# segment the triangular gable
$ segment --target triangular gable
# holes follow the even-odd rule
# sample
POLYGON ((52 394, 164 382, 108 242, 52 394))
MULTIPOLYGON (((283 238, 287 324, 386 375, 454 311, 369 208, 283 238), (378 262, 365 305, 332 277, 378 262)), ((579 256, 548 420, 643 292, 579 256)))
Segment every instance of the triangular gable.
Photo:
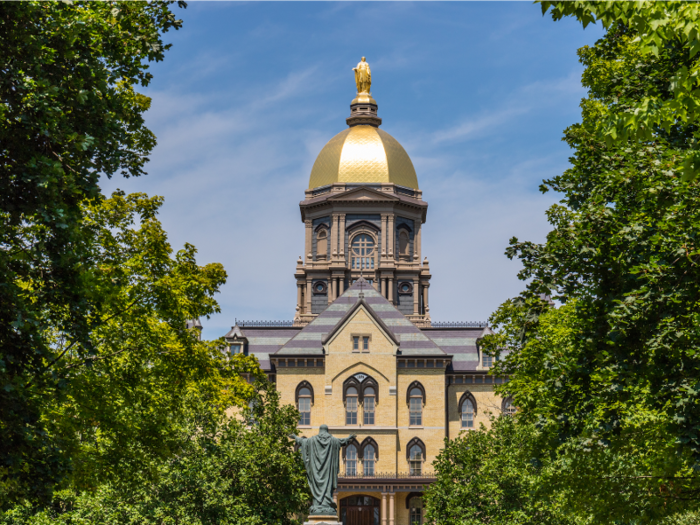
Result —
POLYGON ((223 336, 227 339, 232 338, 244 339, 245 337, 240 328, 237 324, 235 324, 228 333, 223 336))
POLYGON ((395 335, 369 305, 365 300, 364 297, 359 297, 359 299, 348 311, 345 315, 325 337, 322 341, 323 345, 327 344, 346 324, 354 315, 361 308, 376 322, 379 327, 385 334, 396 346, 400 346, 400 342, 395 335))
POLYGON ((379 191, 372 188, 364 187, 360 187, 334 195, 329 196, 327 200, 340 201, 354 201, 361 200, 384 201, 399 201, 399 198, 392 194, 379 191))
POLYGON ((405 355, 417 355, 446 354, 436 344, 427 337, 393 305, 377 291, 364 279, 358 279, 337 299, 312 321, 275 353, 275 355, 322 355, 324 342, 329 334, 336 331, 338 327, 343 325, 350 310, 356 307, 362 298, 366 304, 366 310, 373 312, 374 318, 380 320, 383 324, 383 329, 389 333, 395 341, 400 342, 400 354, 405 355), (365 296, 360 299, 360 294, 365 296))

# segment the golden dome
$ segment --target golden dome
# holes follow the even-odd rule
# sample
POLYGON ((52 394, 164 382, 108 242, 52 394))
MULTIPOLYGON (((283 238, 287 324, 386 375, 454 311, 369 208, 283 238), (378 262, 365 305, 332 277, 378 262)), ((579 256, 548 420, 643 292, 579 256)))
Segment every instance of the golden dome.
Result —
POLYGON ((392 183, 414 189, 419 189, 416 173, 410 158, 399 142, 386 132, 371 125, 355 125, 339 133, 326 144, 318 156, 311 171, 309 189, 336 183, 392 183))

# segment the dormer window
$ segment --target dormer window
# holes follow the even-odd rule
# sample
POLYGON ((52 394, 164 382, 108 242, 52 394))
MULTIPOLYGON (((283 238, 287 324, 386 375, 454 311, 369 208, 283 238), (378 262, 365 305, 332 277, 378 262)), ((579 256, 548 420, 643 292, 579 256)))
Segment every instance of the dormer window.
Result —
POLYGON ((243 344, 241 343, 232 343, 230 346, 230 351, 231 355, 233 355, 243 353, 243 344))

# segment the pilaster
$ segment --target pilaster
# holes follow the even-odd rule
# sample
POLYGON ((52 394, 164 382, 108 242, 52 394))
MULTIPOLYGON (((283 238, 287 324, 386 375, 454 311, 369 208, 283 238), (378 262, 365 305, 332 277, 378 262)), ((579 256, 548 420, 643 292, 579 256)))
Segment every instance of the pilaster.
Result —
POLYGON ((415 233, 414 238, 414 256, 413 258, 415 263, 419 263, 421 256, 421 238, 422 222, 419 218, 414 221, 414 229, 415 233))
POLYGON ((338 240, 339 218, 339 214, 332 214, 331 231, 331 252, 329 255, 329 261, 335 261, 338 257, 338 240))
POLYGON ((313 221, 310 219, 305 219, 305 250, 306 264, 309 265, 312 260, 312 235, 313 221))
POLYGON ((394 239, 395 227, 394 215, 392 214, 388 216, 388 247, 387 251, 389 259, 394 260, 394 247, 395 243, 394 239))
POLYGON ((387 243, 388 236, 388 232, 387 223, 389 214, 383 213, 381 215, 381 238, 380 257, 381 255, 380 263, 387 258, 388 248, 387 250, 388 241, 387 243))
POLYGON ((339 240, 338 238, 340 258, 345 263, 345 250, 344 252, 345 244, 345 232, 346 216, 344 213, 340 215, 340 226, 338 234, 339 234, 339 240))

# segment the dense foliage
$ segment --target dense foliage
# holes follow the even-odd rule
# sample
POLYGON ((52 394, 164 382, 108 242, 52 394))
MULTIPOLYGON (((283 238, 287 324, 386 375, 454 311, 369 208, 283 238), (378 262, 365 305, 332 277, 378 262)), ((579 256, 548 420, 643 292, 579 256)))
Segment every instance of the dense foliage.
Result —
MULTIPOLYGON (((630 138, 652 142, 660 129, 670 134, 677 125, 683 127, 689 135, 687 146, 680 154, 685 179, 695 178, 700 172, 700 145, 694 125, 700 115, 700 7, 697 2, 644 0, 631 2, 605 1, 541 1, 542 13, 550 12, 554 21, 569 15, 576 18, 585 26, 599 21, 611 33, 624 32, 631 36, 631 42, 642 63, 662 65, 661 69, 654 66, 654 77, 636 85, 630 84, 620 91, 609 91, 616 98, 609 98, 599 110, 599 131, 609 145, 624 145, 630 138), (658 58, 666 59, 655 63, 658 58)), ((618 86, 615 73, 627 68, 629 63, 617 69, 613 61, 608 61, 608 74, 599 83, 610 88, 618 86)))
POLYGON ((436 482, 431 485, 424 498, 428 511, 425 522, 437 525, 571 525, 584 522, 567 516, 562 497, 558 494, 545 493, 542 489, 551 473, 551 465, 545 451, 543 456, 539 448, 543 438, 533 424, 517 424, 513 417, 500 417, 491 421, 490 427, 462 433, 452 441, 447 440, 434 465, 438 474, 436 482))
POLYGON ((192 409, 181 428, 172 430, 170 438, 177 437, 180 450, 156 465, 156 475, 151 479, 143 479, 143 471, 133 470, 138 483, 124 479, 102 484, 92 491, 65 490, 56 493, 51 505, 40 508, 28 504, 16 507, 0 519, 2 525, 36 525, 89 523, 146 524, 184 523, 194 525, 217 523, 223 525, 290 525, 300 523, 299 518, 308 508, 310 498, 303 463, 299 455, 293 451, 293 442, 287 434, 295 432, 298 414, 292 406, 279 406, 279 395, 271 383, 264 381, 255 384, 253 409, 240 412, 242 417, 232 417, 208 411, 203 399, 192 399, 192 409), (255 424, 247 425, 245 420, 253 420, 255 424))
POLYGON ((682 102, 690 108, 694 90, 684 99, 677 83, 680 74, 697 69, 695 18, 691 18, 680 3, 616 2, 556 2, 554 18, 587 9, 606 21, 607 34, 593 46, 578 50, 589 95, 582 102, 582 122, 566 129, 564 139, 574 151, 570 170, 543 183, 542 191, 555 190, 564 197, 546 213, 553 228, 543 245, 513 239, 507 255, 519 258, 524 267, 519 277, 528 282, 527 289, 518 299, 505 303, 491 319, 498 333, 485 339, 485 348, 494 354, 509 349, 495 372, 512 377, 505 390, 514 397, 524 424, 536 424, 547 438, 556 475, 547 484, 550 491, 562 494, 571 510, 593 515, 595 522, 643 523, 699 506, 700 500, 700 246, 700 186, 697 179, 684 181, 688 159, 695 154, 697 129, 694 112, 681 110, 669 122, 663 109, 682 102), (611 122, 626 122, 630 129, 644 124, 627 117, 627 112, 650 119, 643 133, 614 134, 611 122), (653 33, 661 42, 649 52, 646 28, 662 28, 669 33, 653 33), (681 38, 669 28, 673 25, 690 29, 687 38, 681 38), (540 296, 550 296, 563 305, 557 308, 540 296))
MULTIPOLYGON (((89 270, 85 267, 83 277, 102 298, 100 305, 90 316, 95 322, 89 336, 93 352, 86 352, 59 330, 48 329, 45 335, 58 358, 46 365, 57 386, 32 389, 33 400, 41 409, 41 426, 45 437, 65 467, 62 486, 88 489, 111 480, 148 477, 152 465, 172 455, 181 445, 178 430, 185 420, 191 397, 206 398, 209 405, 220 413, 229 405, 245 405, 255 392, 241 374, 249 374, 260 379, 265 378, 254 359, 241 356, 231 360, 224 357, 216 343, 201 342, 186 326, 187 319, 209 314, 219 308, 212 297, 226 277, 220 264, 196 265, 194 248, 188 245, 174 256, 156 215, 162 199, 116 193, 112 198, 86 206, 83 225, 95 241, 90 245, 89 270)), ((29 469, 21 473, 27 477, 3 476, 0 503, 5 507, 19 498, 33 498, 43 495, 29 469)))
MULTIPOLYGON (((165 2, 0 2, 0 481, 6 491, 48 497, 54 483, 61 480, 70 470, 66 445, 45 425, 46 403, 67 398, 66 389, 71 380, 104 352, 114 352, 114 341, 94 331, 107 319, 116 319, 135 311, 128 299, 137 304, 148 304, 158 319, 173 328, 186 318, 211 313, 216 307, 209 301, 195 306, 195 298, 181 307, 168 296, 158 297, 159 280, 182 273, 181 285, 200 296, 221 281, 222 270, 208 269, 199 276, 192 266, 191 249, 165 268, 151 267, 154 288, 140 292, 128 285, 129 274, 119 271, 119 253, 101 254, 93 235, 101 234, 86 224, 87 201, 100 205, 99 176, 140 176, 156 138, 145 126, 142 115, 151 101, 134 90, 135 85, 149 83, 148 61, 161 60, 168 46, 162 43, 162 33, 181 26, 165 2), (156 292, 156 297, 146 297, 145 291, 156 292)), ((132 345, 127 332, 123 342, 132 345)))

